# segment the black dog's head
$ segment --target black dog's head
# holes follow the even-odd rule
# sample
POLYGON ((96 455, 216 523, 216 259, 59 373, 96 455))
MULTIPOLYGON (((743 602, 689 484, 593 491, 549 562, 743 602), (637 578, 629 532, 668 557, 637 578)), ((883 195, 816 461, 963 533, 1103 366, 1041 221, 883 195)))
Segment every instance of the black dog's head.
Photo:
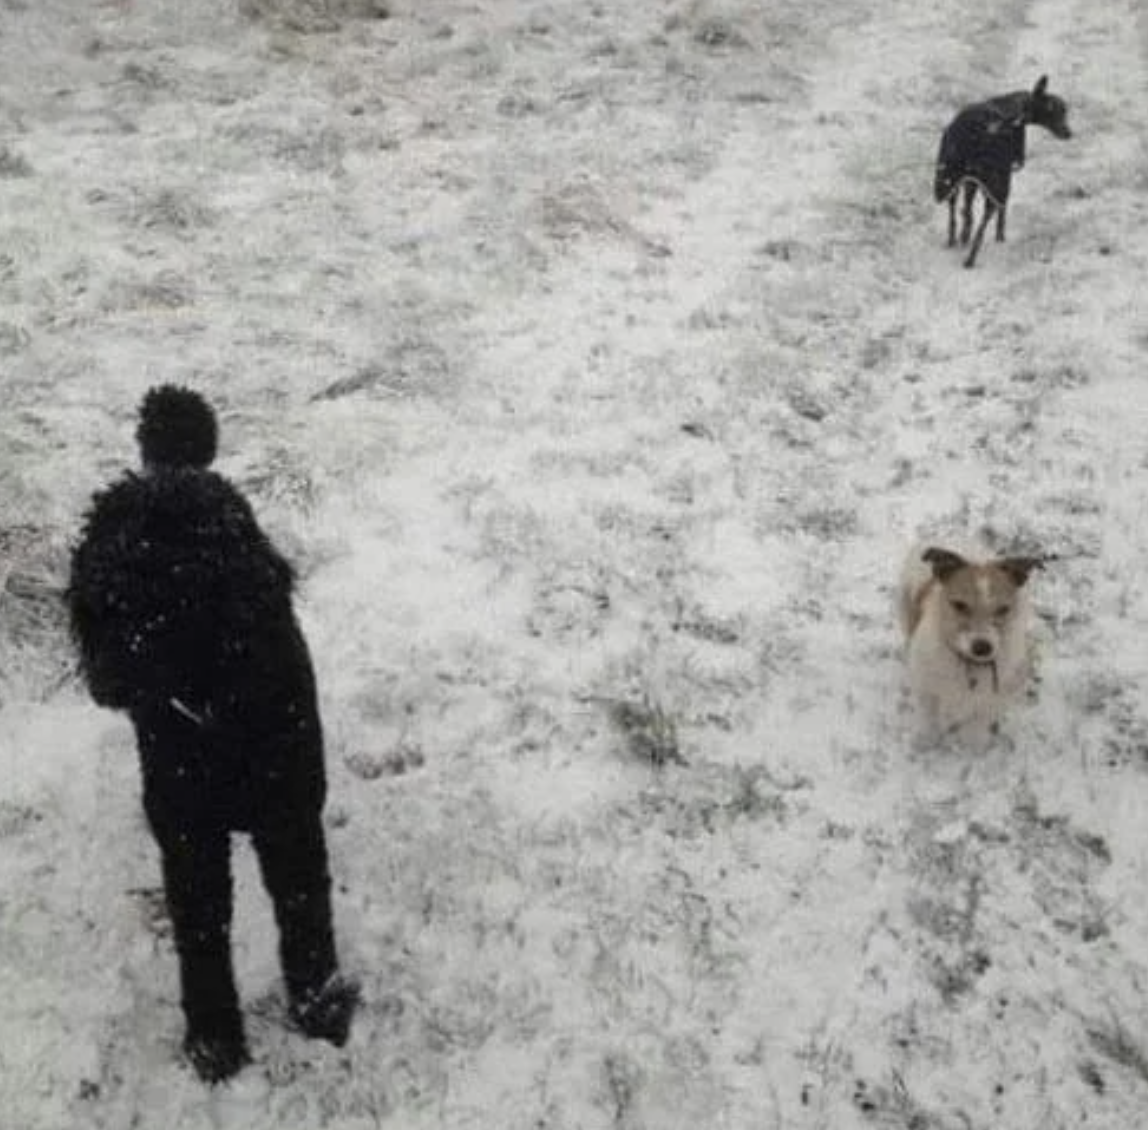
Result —
POLYGON ((137 433, 142 459, 146 467, 182 467, 207 468, 216 456, 218 431, 216 417, 211 407, 201 395, 189 389, 173 385, 163 385, 149 390, 141 403, 137 433))
POLYGON ((1059 139, 1071 139, 1072 134, 1067 122, 1068 109, 1064 100, 1056 96, 1047 93, 1048 78, 1045 74, 1037 82, 1030 97, 1028 120, 1033 124, 1045 127, 1059 139))

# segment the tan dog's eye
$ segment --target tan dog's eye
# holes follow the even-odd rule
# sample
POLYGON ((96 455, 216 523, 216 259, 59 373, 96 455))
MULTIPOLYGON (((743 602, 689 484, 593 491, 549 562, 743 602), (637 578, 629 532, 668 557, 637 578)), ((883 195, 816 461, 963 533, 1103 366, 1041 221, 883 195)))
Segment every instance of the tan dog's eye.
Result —
POLYGON ((994 616, 998 619, 1004 619, 1012 612, 1012 606, 1008 604, 1001 604, 994 611, 994 616))
POLYGON ((950 601, 951 606, 959 615, 964 616, 970 615, 972 610, 970 606, 966 601, 955 599, 950 601))

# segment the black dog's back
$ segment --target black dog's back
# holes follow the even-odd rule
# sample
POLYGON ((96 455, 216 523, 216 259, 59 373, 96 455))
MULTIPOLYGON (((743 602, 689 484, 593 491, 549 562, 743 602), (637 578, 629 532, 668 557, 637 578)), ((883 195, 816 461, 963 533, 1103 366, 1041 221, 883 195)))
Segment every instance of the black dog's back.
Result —
POLYGON ((937 203, 948 200, 966 179, 974 180, 998 205, 1006 204, 1010 189, 1012 171, 1025 161, 1025 114, 1030 95, 1022 90, 965 107, 943 132, 937 160, 934 190, 937 203))
POLYGON ((265 646, 269 635, 292 632, 292 569, 263 534, 246 500, 221 475, 193 467, 164 467, 146 475, 129 474, 95 497, 72 562, 72 577, 67 596, 84 675, 96 701, 120 709, 173 698, 193 708, 216 704, 229 683, 249 683, 244 670, 260 660, 253 650, 265 646))

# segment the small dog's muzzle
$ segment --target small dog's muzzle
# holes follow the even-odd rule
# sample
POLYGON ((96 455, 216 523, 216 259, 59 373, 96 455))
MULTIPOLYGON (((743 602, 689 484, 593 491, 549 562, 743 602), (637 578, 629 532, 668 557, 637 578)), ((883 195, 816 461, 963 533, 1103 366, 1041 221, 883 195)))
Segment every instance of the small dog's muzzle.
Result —
POLYGON ((976 638, 969 643, 968 656, 971 661, 979 663, 987 663, 995 660, 996 648, 990 640, 982 638, 976 638))

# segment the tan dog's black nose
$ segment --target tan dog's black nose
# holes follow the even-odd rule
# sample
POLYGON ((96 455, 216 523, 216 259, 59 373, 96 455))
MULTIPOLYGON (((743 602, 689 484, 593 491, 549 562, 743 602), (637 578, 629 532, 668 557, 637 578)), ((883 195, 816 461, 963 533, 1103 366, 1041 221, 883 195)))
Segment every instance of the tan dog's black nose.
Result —
POLYGON ((977 638, 972 641, 970 645, 970 651, 973 657, 980 660, 986 660, 992 657, 994 650, 993 644, 989 640, 982 638, 977 638))

